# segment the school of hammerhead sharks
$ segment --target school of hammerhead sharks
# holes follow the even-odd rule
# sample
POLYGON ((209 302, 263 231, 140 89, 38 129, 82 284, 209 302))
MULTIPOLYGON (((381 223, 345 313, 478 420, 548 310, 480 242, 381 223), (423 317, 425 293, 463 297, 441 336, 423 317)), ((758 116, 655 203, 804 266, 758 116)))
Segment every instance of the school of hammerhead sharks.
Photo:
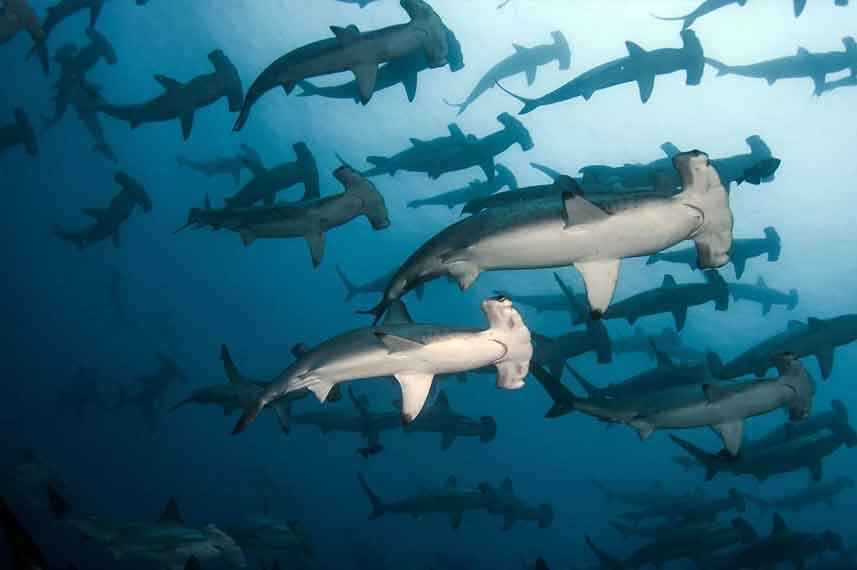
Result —
MULTIPOLYGON (((456 412, 438 381, 490 374, 502 390, 518 390, 531 376, 553 400, 547 418, 578 412, 611 424, 626 424, 644 440, 658 430, 712 429, 722 440, 723 450, 705 450, 672 433, 669 437, 683 453, 674 461, 687 469, 700 468, 706 481, 722 474, 766 479, 806 469, 812 482, 798 494, 760 499, 733 488, 725 497, 711 497, 700 489, 677 495, 659 487, 617 491, 596 483, 608 501, 628 505, 612 525, 637 546, 625 556, 614 555, 585 537, 602 570, 654 567, 685 559, 704 569, 769 569, 778 565, 829 570, 857 568, 857 546, 848 548, 838 533, 793 531, 778 512, 831 501, 855 486, 851 478, 824 479, 823 461, 841 448, 857 447, 857 435, 840 400, 828 410, 813 410, 814 380, 801 358, 815 357, 823 380, 832 375, 836 348, 857 341, 857 314, 790 322, 787 329, 728 361, 683 344, 677 333, 684 327, 689 308, 710 303, 723 312, 732 300, 752 300, 767 314, 775 307, 796 308, 798 292, 772 289, 760 277, 756 283, 726 282, 717 269, 732 263, 739 282, 750 258, 779 259, 782 240, 774 227, 764 228, 761 237, 734 237, 729 188, 770 183, 781 163, 759 134, 747 137, 748 153, 716 158, 664 142, 662 158, 643 164, 585 166, 575 178, 542 164, 530 164, 548 178, 543 185, 519 189, 514 173, 495 159, 514 146, 529 152, 535 143, 521 120, 506 112, 497 117, 500 129, 481 138, 453 124, 431 141, 412 138, 408 147, 393 156, 369 156, 365 172, 343 162, 332 174, 343 192, 322 197, 315 157, 305 142, 293 144, 294 159, 268 168, 259 153, 245 143, 237 155, 200 161, 178 156, 177 165, 210 176, 229 176, 240 189, 216 208, 206 196, 203 207, 191 209, 184 227, 234 231, 246 246, 258 239, 304 238, 314 268, 323 263, 327 232, 363 216, 379 232, 391 226, 384 198, 370 179, 400 171, 422 172, 433 181, 450 172, 479 168, 485 179, 407 205, 461 207, 462 218, 434 235, 390 273, 357 285, 337 266, 349 301, 359 295, 381 295, 375 306, 362 312, 375 320, 370 326, 336 334, 317 346, 295 345, 292 364, 270 382, 244 376, 223 345, 221 355, 227 382, 198 388, 172 408, 206 404, 241 414, 232 433, 243 433, 264 410, 272 410, 285 434, 298 424, 358 434, 366 444, 356 452, 367 459, 383 452, 381 433, 396 429, 439 434, 443 451, 463 436, 491 443, 498 429, 493 417, 471 418, 456 412), (424 283, 444 276, 465 292, 483 272, 566 267, 575 266, 586 288, 579 295, 555 273, 556 294, 500 293, 480 303, 488 326, 476 329, 413 322, 402 299, 411 290, 421 299, 424 283), (703 272, 700 282, 680 283, 667 274, 660 287, 613 301, 622 259, 647 256, 647 263, 684 264, 703 272), (620 383, 597 386, 568 365, 571 358, 591 352, 605 365, 617 354, 637 352, 650 356, 655 366, 620 383), (352 380, 393 378, 401 389, 396 409, 375 411, 366 397, 340 385, 352 380), (532 332, 514 304, 567 314, 576 329, 556 338, 532 332), (636 321, 662 312, 674 316, 675 329, 610 339, 604 320, 636 321), (787 422, 753 442, 743 436, 746 419, 785 409, 787 422), (773 531, 762 536, 740 515, 723 524, 718 515, 745 511, 750 504, 773 514, 773 531), (349 399, 350 410, 291 412, 293 403, 311 396, 322 402, 349 399), (302 184, 301 201, 279 202, 277 194, 302 184), (585 394, 579 396, 562 379, 567 373, 585 394)), ((290 96, 297 86, 302 97, 349 99, 368 106, 377 91, 401 86, 408 101, 414 101, 421 71, 447 67, 452 74, 463 68, 465 48, 426 0, 400 0, 404 23, 375 30, 331 26, 332 36, 291 50, 262 70, 245 92, 237 69, 221 49, 208 54, 211 71, 181 80, 156 74, 163 92, 152 100, 123 105, 108 102, 86 74, 102 60, 111 66, 119 61, 109 39, 95 28, 105 0, 59 0, 41 19, 25 0, 0 0, 0 42, 26 32, 34 42, 29 53, 48 75, 57 66, 53 114, 45 119, 45 131, 58 123, 71 107, 93 138, 95 150, 113 163, 119 161, 101 126, 103 115, 131 126, 178 120, 184 140, 191 137, 197 111, 225 100, 240 132, 260 98, 290 96), (85 43, 49 48, 51 32, 80 11, 90 16, 85 43), (311 79, 341 72, 353 72, 352 82, 319 87, 311 79)), ((484 74, 463 102, 444 102, 463 114, 489 89, 500 88, 522 104, 519 115, 624 84, 636 84, 642 104, 653 95, 656 76, 684 72, 688 86, 700 84, 705 70, 766 80, 810 79, 815 95, 857 84, 857 42, 846 36, 842 51, 813 53, 803 48, 775 60, 731 66, 706 57, 692 26, 697 19, 748 0, 706 0, 689 15, 659 19, 681 21, 680 46, 648 50, 628 40, 626 55, 583 72, 552 92, 530 99, 505 89, 503 80, 523 73, 531 86, 539 68, 555 63, 562 73, 571 67, 571 45, 559 30, 543 45, 520 46, 484 74), (851 71, 850 75, 828 82, 828 75, 851 71)), ((243 551, 313 558, 311 534, 300 522, 275 520, 269 513, 235 525, 187 526, 174 499, 154 524, 77 517, 47 466, 28 451, 7 471, 20 488, 46 499, 54 515, 115 554, 149 560, 156 567, 197 569, 216 559, 233 567, 247 567, 243 551)), ((504 530, 523 520, 548 528, 555 517, 550 504, 529 505, 516 495, 511 480, 466 488, 452 476, 444 485, 393 501, 384 500, 361 474, 358 481, 371 507, 371 516, 444 514, 457 529, 467 511, 483 511, 501 518, 504 530)), ((106 240, 120 246, 120 229, 137 210, 148 213, 154 206, 143 184, 125 171, 114 175, 118 190, 106 206, 83 210, 92 223, 77 230, 55 225, 55 236, 81 250, 106 240)), ((161 354, 159 369, 121 388, 118 406, 136 406, 152 424, 169 388, 188 379, 176 361, 161 354)), ((53 567, 4 500, 0 513, 15 569, 53 567)), ((38 155, 38 133, 22 109, 13 110, 14 121, 0 128, 0 150, 38 155)), ((88 370, 81 369, 63 397, 81 414, 100 397, 88 370)), ((356 568, 377 568, 368 555, 355 556, 356 568)), ((120 275, 114 271, 111 293, 119 307, 120 275)), ((363 8, 379 0, 337 0, 363 8)), ((795 17, 802 15, 806 0, 793 0, 795 17)), ((547 569, 542 558, 523 567, 547 569)), ((452 568, 439 558, 429 568, 452 568)))

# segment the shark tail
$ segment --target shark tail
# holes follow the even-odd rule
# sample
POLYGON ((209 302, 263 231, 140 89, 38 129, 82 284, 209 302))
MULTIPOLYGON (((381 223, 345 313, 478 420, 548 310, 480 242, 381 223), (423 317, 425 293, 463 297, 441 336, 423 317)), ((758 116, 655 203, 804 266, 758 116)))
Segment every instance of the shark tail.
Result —
POLYGON ((517 113, 521 115, 530 113, 541 105, 537 99, 529 99, 514 93, 504 87, 498 82, 496 82, 497 87, 506 93, 519 101, 525 106, 517 113))
POLYGON ((592 552, 593 552, 603 568, 621 568, 624 566, 622 562, 614 556, 608 553, 593 542, 589 536, 585 535, 586 542, 592 552))
POLYGON ((34 44, 27 54, 27 59, 31 59, 33 55, 36 55, 42 68, 44 74, 47 75, 50 73, 50 61, 49 52, 45 38, 41 38, 34 41, 34 44))
POLYGON ((681 438, 669 433, 669 438, 686 452, 699 464, 705 469, 705 480, 709 481, 714 478, 718 471, 713 461, 712 456, 700 448, 681 438))
POLYGON ((372 510, 369 516, 369 519, 376 519, 383 515, 386 509, 382 499, 371 489, 362 474, 358 473, 358 480, 363 491, 366 495, 371 504, 372 510))
POLYGON ((460 103, 454 103, 445 98, 444 97, 443 102, 447 105, 457 109, 457 115, 461 115, 465 111, 469 105, 469 101, 465 101, 460 103))
POLYGON ((339 265, 336 265, 335 269, 347 292, 346 293, 345 302, 350 302, 359 292, 358 287, 351 281, 349 279, 339 265))
POLYGON ((70 243, 76 246, 79 251, 85 248, 85 240, 80 236, 72 232, 65 230, 60 225, 52 225, 52 231, 53 235, 65 242, 70 243))
POLYGON ((729 74, 731 70, 730 66, 723 63, 718 60, 712 58, 706 57, 705 62, 716 70, 718 77, 723 76, 729 74))
POLYGON ((695 17, 691 14, 680 16, 676 16, 670 17, 660 16, 650 13, 650 16, 656 19, 663 21, 683 21, 682 31, 688 28, 695 22, 695 17))
POLYGON ((369 315, 373 315, 374 319, 373 324, 377 324, 383 316, 387 310, 391 302, 385 298, 381 298, 383 299, 374 307, 370 309, 360 310, 355 311, 358 314, 369 315))

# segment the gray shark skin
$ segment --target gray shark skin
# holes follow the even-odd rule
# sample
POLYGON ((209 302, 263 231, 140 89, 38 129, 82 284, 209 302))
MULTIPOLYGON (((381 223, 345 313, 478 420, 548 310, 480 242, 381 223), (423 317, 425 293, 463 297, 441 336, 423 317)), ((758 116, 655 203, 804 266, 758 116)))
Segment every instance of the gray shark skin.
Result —
POLYGON ((153 434, 157 428, 157 418, 158 410, 164 406, 169 389, 173 384, 186 383, 188 379, 185 373, 172 358, 158 352, 159 367, 155 372, 137 378, 127 385, 118 384, 118 399, 113 409, 123 409, 127 407, 137 407, 144 420, 149 433, 153 434))
POLYGON ((534 83, 539 66, 545 66, 556 60, 560 71, 569 69, 571 62, 571 53, 569 45, 564 35, 559 31, 555 31, 551 33, 553 41, 549 44, 539 45, 529 48, 513 43, 514 53, 502 60, 485 73, 464 101, 460 103, 451 103, 447 101, 447 104, 458 109, 459 116, 484 93, 495 86, 501 80, 520 74, 526 74, 527 83, 529 87, 534 83))
POLYGON ((659 333, 650 334, 640 327, 635 327, 633 336, 615 337, 611 339, 614 354, 640 353, 646 355, 652 360, 658 360, 658 351, 668 356, 672 361, 687 362, 698 362, 706 360, 706 353, 684 345, 680 337, 674 329, 665 328, 659 333))
POLYGON ((384 198, 373 184, 349 167, 343 166, 334 171, 334 176, 345 189, 339 194, 292 203, 283 203, 247 208, 211 209, 207 199, 205 209, 194 208, 189 212, 188 221, 179 231, 187 227, 201 227, 208 226, 215 230, 226 229, 239 234, 245 246, 249 246, 257 239, 303 238, 307 241, 314 269, 320 265, 325 251, 325 232, 347 223, 360 216, 365 216, 376 231, 388 228, 390 223, 384 198))
POLYGON ((646 507, 652 505, 665 505, 684 500, 688 496, 683 494, 673 494, 666 490, 660 482, 656 482, 652 487, 633 490, 625 490, 611 489, 596 479, 591 482, 602 494, 608 503, 612 504, 618 502, 630 506, 646 507))
POLYGON ((250 145, 242 144, 240 153, 232 156, 219 156, 209 160, 193 160, 183 156, 175 157, 178 167, 189 169, 209 177, 224 175, 232 177, 236 186, 240 185, 242 171, 246 169, 253 172, 249 165, 263 165, 260 155, 250 145))
MULTIPOLYGON (((662 191, 680 186, 681 180, 679 175, 673 167, 672 160, 680 151, 670 141, 660 145, 666 157, 644 164, 626 164, 622 166, 592 165, 582 167, 579 171, 582 176, 581 181, 583 185, 592 184, 617 185, 626 189, 654 188, 662 191)), ((752 152, 710 160, 727 190, 733 181, 740 184, 746 181, 755 185, 772 181, 781 161, 773 157, 770 148, 759 135, 751 135, 744 140, 752 152)))
POLYGON ((686 321, 688 308, 711 302, 715 302, 715 310, 724 311, 729 307, 729 290, 726 283, 717 271, 709 270, 704 273, 706 283, 677 284, 672 275, 666 275, 659 288, 643 292, 614 303, 603 315, 603 319, 624 319, 632 326, 640 317, 665 313, 673 313, 677 332, 681 331, 686 321))
POLYGON ((818 96, 824 91, 827 74, 834 74, 847 69, 851 71, 852 76, 857 75, 857 42, 851 37, 845 37, 842 41, 845 47, 845 51, 835 52, 812 53, 804 48, 798 48, 796 55, 769 60, 753 64, 743 65, 728 65, 707 57, 706 62, 716 68, 719 76, 730 74, 765 79, 768 85, 772 85, 777 81, 783 79, 808 78, 812 80, 814 87, 814 95, 818 96))
POLYGON ((588 320, 584 331, 572 331, 556 337, 551 337, 534 332, 532 336, 534 348, 533 362, 539 366, 543 366, 554 376, 560 377, 567 360, 591 351, 595 353, 597 361, 601 364, 612 362, 612 346, 609 335, 603 322, 599 320, 588 320))
POLYGON ((751 285, 739 283, 729 283, 728 287, 734 301, 747 300, 755 302, 761 305, 762 315, 767 315, 773 306, 782 306, 790 311, 794 310, 799 301, 799 296, 796 289, 790 289, 788 293, 783 292, 769 287, 763 278, 759 277, 755 285, 751 285))
POLYGON ((57 394, 56 407, 59 414, 66 413, 70 415, 81 425, 84 421, 88 411, 102 409, 105 405, 98 382, 99 370, 78 366, 71 380, 67 385, 60 388, 57 394))
POLYGON ((403 264, 389 285, 378 305, 367 312, 379 318, 392 300, 397 299, 421 283, 443 275, 449 275, 456 279, 462 291, 467 290, 483 271, 506 269, 531 269, 574 265, 581 275, 585 284, 590 311, 596 319, 606 311, 612 299, 619 274, 619 265, 622 258, 649 255, 688 239, 696 241, 700 266, 715 268, 728 262, 732 239, 732 217, 727 194, 704 152, 695 151, 677 155, 674 159, 683 179, 683 191, 674 197, 630 199, 598 207, 573 192, 575 186, 572 179, 564 177, 554 183, 564 189, 556 193, 563 198, 553 203, 533 203, 513 210, 499 209, 487 210, 453 224, 430 239, 403 264))
POLYGON ((710 499, 700 496, 693 496, 681 501, 666 505, 651 506, 645 509, 620 514, 618 517, 636 522, 648 519, 664 519, 686 524, 691 523, 702 523, 715 521, 720 513, 734 510, 740 514, 746 512, 746 499, 743 493, 734 488, 729 490, 727 496, 719 499, 710 499))
MULTIPOLYGON (((747 261, 752 258, 760 257, 766 255, 769 262, 775 262, 779 260, 781 249, 781 239, 775 228, 767 226, 764 230, 765 238, 734 238, 730 256, 730 260, 735 270, 736 278, 740 280, 744 273, 747 261)), ((693 249, 686 248, 677 250, 664 252, 649 256, 646 263, 648 265, 663 261, 688 265, 691 269, 697 269, 696 255, 693 249)))
POLYGON ((684 429, 698 427, 711 427, 723 440, 726 450, 734 456, 740 451, 743 438, 744 423, 747 418, 763 415, 780 408, 788 409, 790 421, 801 421, 809 417, 814 393, 813 382, 800 361, 789 355, 782 355, 777 358, 777 366, 780 376, 774 380, 754 381, 722 387, 712 384, 703 386, 704 398, 675 408, 664 408, 653 413, 644 413, 628 422, 630 426, 638 431, 641 439, 646 440, 656 429, 684 429))
POLYGON ((20 145, 22 145, 26 151, 30 156, 38 156, 38 144, 34 130, 28 118, 22 109, 16 108, 14 111, 15 122, 8 124, 0 125, 0 154, 10 148, 20 145))
POLYGON ((533 148, 534 144, 528 130, 516 119, 507 113, 502 113, 496 117, 504 128, 480 139, 472 135, 465 135, 456 124, 448 125, 450 136, 437 138, 427 141, 411 138, 411 147, 391 157, 369 156, 366 161, 374 166, 362 174, 371 177, 387 174, 393 176, 398 171, 422 172, 427 174, 430 179, 437 179, 444 174, 474 167, 480 167, 489 181, 494 179, 496 169, 495 158, 517 143, 525 153, 533 148))
POLYGON ((244 164, 253 174, 254 178, 234 195, 225 199, 228 208, 248 208, 261 201, 267 206, 273 205, 278 193, 300 183, 304 186, 303 201, 320 198, 319 175, 314 155, 303 141, 292 145, 297 161, 284 163, 267 170, 259 161, 245 159, 244 164))
POLYGON ((686 85, 699 85, 704 71, 705 58, 702 46, 693 30, 683 30, 681 34, 682 48, 664 48, 647 51, 634 42, 626 41, 627 56, 616 59, 596 67, 580 75, 557 89, 538 98, 528 99, 504 90, 524 104, 519 114, 526 114, 540 107, 555 104, 578 97, 588 100, 597 91, 627 83, 637 83, 641 102, 646 104, 652 93, 656 76, 669 74, 680 71, 686 72, 686 85))
POLYGON ((417 208, 430 205, 446 206, 450 210, 459 205, 494 194, 507 186, 511 190, 518 190, 517 180, 509 169, 499 163, 496 167, 496 174, 494 178, 484 181, 474 179, 465 187, 446 192, 424 199, 413 200, 407 203, 408 208, 417 208))
MULTIPOLYGON (((431 69, 425 52, 416 52, 392 61, 379 67, 374 93, 400 85, 404 88, 408 101, 413 102, 416 98, 419 72, 431 69)), ((299 97, 316 96, 338 99, 352 99, 357 103, 361 102, 360 88, 357 80, 333 86, 318 86, 308 81, 302 81, 297 84, 302 90, 299 97)), ((450 71, 455 72, 463 69, 464 65, 463 53, 459 42, 451 30, 446 29, 448 48, 447 60, 450 71)))
POLYGON ((392 312, 383 325, 354 330, 329 339, 310 351, 283 372, 256 405, 239 420, 233 433, 241 432, 267 404, 283 394, 308 387, 323 403, 334 385, 346 381, 391 376, 395 376, 402 389, 402 421, 407 424, 417 418, 424 405, 435 375, 460 373, 491 365, 497 367, 497 386, 502 389, 514 390, 522 388, 532 354, 529 330, 510 301, 502 297, 485 299, 481 306, 490 327, 484 330, 467 329, 436 325, 413 324, 406 314, 392 319, 392 312))
POLYGON ((836 348, 854 342, 857 338, 857 314, 849 314, 829 319, 809 318, 806 324, 796 321, 790 321, 786 331, 761 342, 722 366, 721 371, 721 378, 726 379, 734 378, 751 373, 761 378, 774 365, 773 358, 776 354, 787 352, 801 358, 814 355, 818 363, 822 378, 826 380, 831 375, 834 365, 834 353, 836 348))
POLYGON ((697 19, 729 5, 736 4, 739 6, 744 6, 748 0, 705 0, 695 9, 686 15, 673 17, 665 17, 652 15, 654 18, 666 21, 672 21, 681 20, 683 24, 682 30, 688 29, 697 19))
MULTIPOLYGON (((221 345, 221 358, 228 383, 207 386, 194 390, 190 395, 173 406, 169 411, 174 411, 189 404, 218 406, 222 408, 224 415, 228 416, 238 410, 246 410, 252 407, 255 402, 264 392, 271 383, 246 377, 239 371, 232 358, 226 345, 221 345)), ((291 429, 290 406, 294 402, 305 398, 309 395, 308 391, 297 391, 286 395, 271 406, 281 429, 285 434, 289 434, 291 429)), ((306 349, 300 344, 292 348, 292 353, 296 358, 305 353, 306 349)), ((338 401, 342 396, 337 390, 329 396, 331 401, 338 401)))
POLYGON ((72 517, 70 504, 53 489, 49 489, 55 518, 64 522, 79 532, 84 539, 92 541, 107 548, 116 560, 127 557, 146 561, 166 570, 183 570, 189 558, 193 557, 199 562, 214 562, 219 560, 231 568, 246 568, 247 564, 241 549, 233 539, 212 523, 198 528, 191 526, 184 521, 175 498, 170 498, 157 522, 117 522, 94 517, 78 518, 72 517))
POLYGON ((803 438, 816 435, 826 430, 833 431, 842 430, 848 426, 849 415, 845 404, 840 400, 832 400, 831 409, 826 411, 813 413, 810 417, 799 423, 789 422, 784 424, 780 427, 772 430, 762 437, 748 442, 744 447, 745 449, 760 450, 770 448, 803 438))
POLYGON ((95 222, 87 228, 75 231, 64 230, 59 226, 54 226, 54 232, 55 236, 66 242, 73 244, 80 250, 111 237, 115 247, 119 248, 119 230, 138 205, 146 214, 152 210, 152 202, 140 183, 123 172, 118 172, 113 179, 121 186, 120 191, 114 196, 106 208, 101 209, 95 208, 83 209, 84 213, 93 218, 95 222))
POLYGON ((773 530, 769 536, 741 549, 730 561, 730 568, 737 570, 772 567, 782 562, 790 562, 796 570, 805 568, 805 559, 821 554, 826 551, 840 551, 843 547, 843 538, 830 530, 819 533, 806 533, 794 531, 788 528, 781 515, 775 514, 773 524, 773 530))
MULTIPOLYGON (((47 14, 42 25, 43 34, 39 37, 34 39, 35 44, 28 54, 28 58, 37 55, 45 74, 49 73, 50 68, 48 55, 47 40, 55 28, 62 22, 81 11, 89 10, 89 29, 94 28, 96 24, 106 0, 60 0, 56 4, 47 8, 47 14)), ((138 6, 145 5, 148 0, 135 0, 138 6)))
POLYGON ((834 498, 855 487, 855 481, 849 476, 840 476, 828 483, 820 482, 809 486, 794 494, 773 499, 764 499, 748 495, 746 499, 763 511, 778 510, 799 511, 817 504, 822 503, 832 508, 834 504, 834 498))
POLYGON ((794 439, 786 443, 760 449, 755 446, 747 445, 745 450, 737 457, 732 457, 728 453, 710 454, 691 443, 677 436, 670 434, 670 439, 679 446, 700 466, 704 469, 706 482, 712 479, 722 471, 737 476, 745 475, 754 477, 761 483, 773 476, 807 469, 815 482, 821 481, 823 474, 823 460, 844 445, 849 448, 857 447, 857 432, 847 424, 822 434, 794 439))
POLYGON ((756 532, 744 518, 733 518, 730 526, 715 526, 689 527, 652 541, 636 549, 622 561, 621 567, 637 569, 652 565, 659 568, 672 561, 685 560, 698 561, 715 552, 732 547, 736 544, 753 544, 758 538, 756 532))
POLYGON ((191 134, 195 112, 200 109, 211 105, 222 98, 226 98, 230 112, 236 112, 241 108, 243 100, 243 88, 236 68, 221 50, 214 50, 207 56, 215 70, 211 73, 198 76, 185 83, 163 75, 155 75, 154 79, 163 87, 164 93, 146 102, 124 106, 105 104, 98 110, 114 118, 127 122, 132 130, 145 123, 162 122, 180 120, 183 139, 187 141, 191 134))
POLYGON ((27 31, 31 38, 34 42, 39 41, 44 35, 44 31, 41 26, 38 16, 29 4, 28 0, 6 0, 5 4, 0 10, 0 44, 5 43, 15 37, 19 31, 27 31))
POLYGON ((62 118, 67 107, 71 106, 93 140, 93 149, 107 159, 114 163, 118 163, 118 158, 111 144, 106 138, 98 111, 105 103, 97 87, 84 79, 73 78, 72 81, 64 83, 62 81, 57 84, 57 91, 54 96, 55 106, 54 114, 49 117, 43 116, 44 130, 52 129, 62 118))
POLYGON ((362 475, 358 474, 358 480, 372 507, 369 519, 376 519, 386 514, 403 514, 418 518, 430 514, 446 514, 450 516, 452 528, 456 529, 460 526, 464 513, 468 511, 481 511, 504 516, 504 530, 508 530, 519 520, 535 521, 540 528, 547 528, 553 521, 553 512, 550 506, 545 504, 535 508, 526 507, 515 495, 511 482, 507 477, 498 489, 487 483, 481 483, 476 489, 460 488, 455 477, 451 476, 442 489, 424 490, 412 497, 392 502, 386 502, 369 487, 362 475))
POLYGON ((246 100, 234 127, 235 132, 241 130, 246 123, 253 105, 268 91, 281 86, 288 96, 298 83, 309 78, 345 71, 353 72, 357 82, 362 104, 367 104, 375 90, 380 64, 398 59, 416 52, 423 52, 430 68, 442 67, 448 64, 449 44, 447 40, 447 28, 441 19, 427 3, 421 0, 401 0, 400 4, 410 18, 409 23, 390 26, 373 31, 361 32, 354 24, 346 27, 331 26, 331 30, 335 37, 308 44, 283 55, 266 68, 254 81, 248 90, 246 100))
POLYGON ((222 525, 223 530, 239 544, 242 549, 274 557, 278 554, 296 554, 305 558, 311 558, 315 555, 311 536, 303 524, 296 520, 282 521, 272 517, 266 500, 262 514, 246 518, 235 524, 228 524, 222 525))
POLYGON ((446 392, 441 390, 433 404, 429 407, 413 422, 404 427, 406 432, 424 432, 439 433, 441 437, 441 451, 447 451, 458 437, 478 437, 481 442, 486 443, 493 441, 496 435, 497 427, 495 419, 490 416, 484 416, 477 421, 455 411, 450 404, 446 392))

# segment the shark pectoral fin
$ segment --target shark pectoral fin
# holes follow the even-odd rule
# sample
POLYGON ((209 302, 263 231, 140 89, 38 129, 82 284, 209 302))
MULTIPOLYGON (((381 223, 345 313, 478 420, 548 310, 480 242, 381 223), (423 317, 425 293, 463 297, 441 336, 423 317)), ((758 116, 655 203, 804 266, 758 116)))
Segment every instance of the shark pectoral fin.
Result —
POLYGON ((402 419, 404 423, 411 423, 418 415, 422 409, 425 403, 432 385, 433 375, 426 373, 400 373, 395 375, 401 387, 402 393, 402 419))
POLYGON ((537 71, 538 67, 534 66, 526 69, 526 78, 528 86, 531 86, 534 82, 536 78, 537 71))
POLYGON ((274 411, 281 429, 285 434, 289 434, 290 430, 290 405, 288 401, 284 400, 271 405, 274 411))
POLYGON ((525 361, 504 361, 496 364, 497 372, 497 387, 501 389, 510 390, 514 390, 522 388, 525 384, 524 379, 529 371, 529 362, 525 361))
POLYGON ((394 354, 404 352, 425 348, 425 344, 418 341, 395 335, 376 331, 375 336, 388 349, 390 354, 394 354))
POLYGON ((457 282, 461 291, 465 291, 473 284, 480 274, 480 268, 473 263, 469 261, 460 260, 449 263, 448 268, 449 273, 457 282))
POLYGON ((193 126, 194 116, 194 110, 184 114, 180 118, 183 138, 186 140, 190 137, 193 126))
POLYGON ((769 302, 765 301, 762 305, 762 314, 763 316, 768 315, 771 310, 773 305, 769 302))
POLYGON ((681 331, 686 323, 687 313, 688 308, 687 305, 682 305, 682 306, 674 308, 672 312, 674 317, 676 328, 677 331, 681 331))
POLYGON ((167 91, 175 89, 181 86, 180 82, 164 75, 157 74, 152 77, 167 91))
POLYGON ((441 440, 441 448, 443 452, 449 449, 455 440, 456 436, 455 431, 445 431, 440 435, 442 435, 441 440))
POLYGON ((112 240, 114 247, 119 248, 120 246, 120 237, 119 230, 118 228, 113 232, 112 236, 112 240))
POLYGON ((826 77, 824 74, 811 76, 814 84, 814 94, 819 95, 823 92, 826 84, 826 77))
POLYGON ((739 256, 732 256, 731 258, 735 271, 736 279, 740 280, 745 270, 746 266, 746 258, 739 256))
POLYGON ((357 81, 358 90, 360 94, 361 100, 364 105, 369 102, 376 86, 378 71, 378 66, 375 64, 361 65, 351 69, 354 74, 357 81))
POLYGON ((822 377, 825 380, 831 375, 834 364, 834 348, 831 346, 820 351, 815 355, 819 365, 822 377))
POLYGON ((638 76, 637 80, 641 102, 646 103, 649 99, 653 91, 655 76, 652 74, 645 74, 638 76))
POLYGON ((304 235, 309 247, 310 252, 314 268, 318 267, 322 260, 324 254, 325 240, 324 232, 317 232, 304 235))
POLYGON ((460 511, 451 514, 451 525, 453 529, 458 529, 462 523, 463 513, 460 511))
POLYGON ((415 98, 418 84, 418 75, 416 71, 415 71, 405 76, 402 80, 403 85, 409 102, 413 102, 415 98))
POLYGON ((606 311, 612 299, 618 279, 620 261, 610 259, 585 262, 579 262, 575 264, 583 279, 586 291, 587 298, 592 316, 598 319, 606 311))
POLYGON ((712 426, 712 428, 722 439, 727 450, 732 456, 736 456, 740 450, 743 437, 744 425, 743 420, 724 423, 712 426))

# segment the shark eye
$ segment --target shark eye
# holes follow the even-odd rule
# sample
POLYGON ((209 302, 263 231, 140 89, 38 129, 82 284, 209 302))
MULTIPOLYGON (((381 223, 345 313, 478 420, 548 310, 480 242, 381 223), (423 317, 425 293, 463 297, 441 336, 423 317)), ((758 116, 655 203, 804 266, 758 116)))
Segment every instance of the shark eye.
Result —
POLYGON ((505 296, 501 294, 490 298, 492 300, 499 302, 504 302, 508 300, 509 299, 505 296))

